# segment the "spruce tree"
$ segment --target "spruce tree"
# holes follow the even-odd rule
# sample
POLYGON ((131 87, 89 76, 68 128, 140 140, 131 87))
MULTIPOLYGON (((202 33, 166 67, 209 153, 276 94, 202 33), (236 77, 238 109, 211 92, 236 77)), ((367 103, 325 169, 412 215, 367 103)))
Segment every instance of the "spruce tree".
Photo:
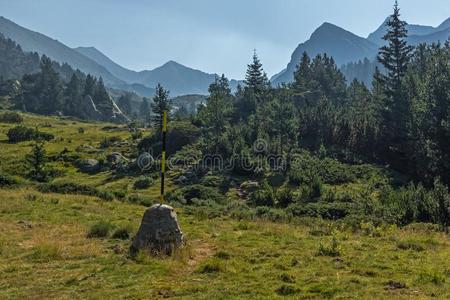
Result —
POLYGON ((163 115, 164 111, 167 112, 168 117, 169 116, 171 109, 171 105, 169 99, 169 91, 165 90, 159 82, 156 88, 155 96, 153 98, 153 102, 151 105, 152 110, 153 114, 152 121, 155 127, 156 127, 161 131, 163 124, 163 115))
POLYGON ((82 83, 79 77, 74 73, 71 78, 70 82, 68 83, 64 93, 64 114, 74 116, 81 118, 85 117, 83 111, 83 96, 82 83))
POLYGON ((119 107, 122 111, 124 113, 127 115, 131 115, 132 111, 132 107, 131 102, 132 94, 130 93, 126 93, 123 95, 121 95, 118 101, 118 105, 119 107))
POLYGON ((30 167, 30 171, 28 175, 31 178, 37 181, 43 182, 47 180, 48 175, 45 169, 47 158, 45 149, 44 145, 44 141, 37 138, 34 143, 31 153, 27 155, 27 161, 30 167))
POLYGON ((402 80, 406 73, 411 54, 413 48, 407 44, 407 40, 408 32, 406 26, 408 24, 400 19, 400 9, 396 0, 394 8, 394 12, 390 17, 387 23, 388 29, 383 38, 388 44, 380 48, 378 58, 379 62, 385 67, 387 73, 384 77, 388 95, 392 97, 397 97, 401 95, 401 90, 402 80))
POLYGON ((52 114, 62 109, 62 84, 59 76, 57 72, 53 69, 52 62, 49 58, 44 55, 41 61, 41 71, 37 79, 36 86, 37 91, 39 100, 39 106, 36 112, 43 114, 52 114))
POLYGON ((385 75, 380 76, 384 87, 387 98, 386 108, 388 109, 386 117, 389 125, 393 127, 395 134, 401 135, 405 129, 406 123, 406 115, 408 112, 408 100, 402 88, 402 81, 406 73, 410 59, 412 47, 407 44, 407 35, 406 22, 400 19, 400 9, 396 0, 394 8, 394 12, 390 17, 387 23, 388 30, 383 39, 389 43, 379 49, 378 61, 383 65, 386 71, 385 75))
POLYGON ((231 90, 229 86, 228 80, 223 74, 220 78, 216 77, 215 82, 209 86, 209 94, 207 105, 204 109, 201 110, 201 118, 203 119, 204 127, 204 133, 207 141, 211 141, 210 145, 211 151, 218 155, 219 151, 219 147, 220 139, 224 132, 229 120, 231 99, 231 90))
POLYGON ((96 88, 97 82, 95 78, 92 75, 88 74, 85 81, 85 86, 83 96, 89 96, 93 97, 96 88))
POLYGON ((246 72, 245 83, 246 87, 251 90, 256 94, 259 94, 267 90, 270 85, 269 81, 266 74, 263 69, 262 64, 259 59, 255 51, 254 50, 253 60, 251 64, 249 64, 246 72))
POLYGON ((145 97, 144 97, 142 102, 140 105, 139 114, 141 119, 145 121, 146 122, 150 121, 150 107, 148 99, 145 97))
POLYGON ((113 105, 112 100, 107 91, 104 85, 102 77, 101 76, 97 83, 94 90, 93 100, 97 108, 104 116, 104 117, 109 118, 112 113, 113 107, 112 108, 113 105))

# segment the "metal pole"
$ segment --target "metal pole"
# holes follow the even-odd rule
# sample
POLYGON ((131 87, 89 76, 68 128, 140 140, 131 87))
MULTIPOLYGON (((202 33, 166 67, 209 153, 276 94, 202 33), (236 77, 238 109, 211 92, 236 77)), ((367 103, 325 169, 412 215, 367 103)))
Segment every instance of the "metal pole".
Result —
POLYGON ((163 204, 164 200, 164 189, 165 173, 165 169, 166 161, 165 163, 166 157, 166 142, 167 122, 167 113, 165 110, 163 113, 162 140, 162 147, 161 168, 161 189, 160 200, 160 204, 163 204))

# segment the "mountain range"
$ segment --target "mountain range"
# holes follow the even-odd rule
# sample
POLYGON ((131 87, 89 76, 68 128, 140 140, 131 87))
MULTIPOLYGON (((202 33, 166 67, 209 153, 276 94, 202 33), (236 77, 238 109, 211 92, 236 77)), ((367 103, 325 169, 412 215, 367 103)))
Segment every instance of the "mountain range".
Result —
MULTIPOLYGON (((171 92, 172 97, 191 94, 207 95, 209 86, 214 80, 217 75, 204 72, 187 67, 174 61, 170 61, 159 67, 152 70, 136 71, 130 70, 118 64, 94 47, 83 47, 71 48, 56 40, 37 32, 25 28, 3 17, 0 17, 0 33, 17 42, 25 51, 48 55, 52 59, 61 63, 66 62, 73 68, 102 78, 107 86, 113 89, 135 92, 142 96, 153 96, 155 84, 160 83, 171 92)), ((312 33, 310 39, 298 45, 285 69, 272 77, 271 81, 275 85, 292 81, 294 72, 303 52, 307 52, 312 58, 318 54, 326 53, 334 58, 338 66, 365 59, 374 60, 378 52, 378 48, 384 44, 382 37, 386 31, 387 18, 375 31, 365 38, 330 23, 324 23, 312 33)), ((407 41, 414 46, 420 43, 445 42, 450 36, 450 18, 437 27, 418 25, 408 25, 409 36, 407 41)), ((229 86, 234 90, 240 82, 232 79, 229 86)))
MULTIPOLYGON (((361 37, 337 26, 326 22, 313 32, 309 40, 303 43, 299 44, 293 53, 291 59, 286 68, 279 73, 273 76, 271 80, 274 85, 293 81, 293 74, 299 61, 303 53, 307 52, 312 58, 318 54, 326 53, 334 58, 338 66, 352 62, 356 62, 365 58, 372 60, 376 57, 379 47, 383 45, 385 41, 382 39, 387 29, 386 24, 388 20, 387 18, 377 30, 372 33, 366 38, 361 37)), ((416 45, 422 43, 445 42, 450 36, 450 18, 437 27, 418 25, 408 25, 407 28, 409 33, 408 42, 412 45, 416 45)))
MULTIPOLYGON (((116 63, 94 47, 85 47, 71 48, 56 40, 37 32, 32 31, 21 26, 3 17, 0 17, 0 31, 4 36, 13 40, 22 47, 23 50, 29 52, 36 52, 41 55, 46 55, 57 62, 64 63, 68 63, 72 68, 80 70, 87 74, 91 74, 97 77, 102 77, 106 85, 111 88, 127 91, 132 91, 142 96, 150 96, 154 94, 154 88, 159 82, 170 91, 171 96, 176 96, 190 94, 199 94, 204 95, 208 94, 208 87, 215 80, 216 74, 211 74, 190 68, 173 61, 170 61, 155 69, 138 72, 127 69, 116 63)), ((234 90, 239 82, 235 80, 230 80, 230 87, 234 90)))

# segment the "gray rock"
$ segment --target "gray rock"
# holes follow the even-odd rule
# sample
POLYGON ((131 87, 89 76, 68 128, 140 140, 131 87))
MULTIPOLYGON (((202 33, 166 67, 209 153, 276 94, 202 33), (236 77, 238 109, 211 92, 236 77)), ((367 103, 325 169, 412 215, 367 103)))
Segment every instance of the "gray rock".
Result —
POLYGON ((173 208, 167 205, 163 205, 157 204, 148 209, 144 214, 141 225, 134 239, 130 248, 131 255, 135 255, 140 250, 146 251, 152 254, 157 254, 162 253, 168 255, 173 254, 174 250, 183 246, 183 234, 178 223, 176 214, 173 208))
POLYGON ((122 162, 126 162, 128 160, 120 153, 116 152, 109 154, 107 158, 108 162, 114 165, 122 162))
POLYGON ((240 186, 241 189, 247 192, 251 192, 256 190, 259 189, 260 186, 258 182, 254 181, 247 181, 243 183, 240 186))
POLYGON ((76 164, 80 171, 84 173, 94 173, 99 171, 100 169, 100 164, 98 160, 94 159, 80 159, 82 160, 78 160, 76 164))
POLYGON ((180 184, 182 185, 187 183, 188 182, 188 178, 186 176, 182 175, 183 176, 178 177, 175 181, 176 184, 180 184))

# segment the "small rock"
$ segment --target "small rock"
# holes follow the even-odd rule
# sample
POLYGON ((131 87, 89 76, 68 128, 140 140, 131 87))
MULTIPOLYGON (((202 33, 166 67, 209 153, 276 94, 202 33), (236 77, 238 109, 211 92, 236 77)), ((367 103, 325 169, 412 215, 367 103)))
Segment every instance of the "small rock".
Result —
POLYGON ((385 289, 390 290, 403 289, 407 288, 406 284, 401 282, 398 282, 390 280, 390 281, 386 283, 386 285, 385 289))
POLYGON ((242 190, 246 193, 249 193, 254 191, 260 188, 260 184, 258 182, 254 181, 245 181, 247 182, 243 182, 240 186, 241 190, 242 190))

